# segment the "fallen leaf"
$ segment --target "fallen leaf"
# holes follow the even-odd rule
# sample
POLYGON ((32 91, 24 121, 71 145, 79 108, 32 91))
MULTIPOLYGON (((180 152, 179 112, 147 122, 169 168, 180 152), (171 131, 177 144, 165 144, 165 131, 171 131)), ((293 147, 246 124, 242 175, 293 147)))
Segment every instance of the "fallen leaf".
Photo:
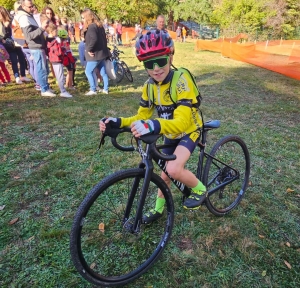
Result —
POLYGON ((286 242, 286 246, 290 247, 291 246, 289 242, 286 242))
POLYGON ((280 173, 282 171, 279 169, 275 171, 278 173, 280 173))
POLYGON ((252 186, 252 181, 249 181, 248 184, 248 186, 252 186))
POLYGON ((96 263, 94 261, 90 266, 91 269, 94 269, 96 265, 96 263))
POLYGON ((12 178, 16 179, 20 179, 20 176, 15 176, 12 178))
POLYGON ((260 235, 259 233, 258 237, 259 235, 259 239, 260 238, 262 239, 266 237, 264 235, 260 235))
POLYGON ((5 207, 5 205, 1 206, 0 207, 0 211, 4 209, 5 207))
POLYGON ((29 238, 25 241, 28 242, 32 241, 35 237, 36 236, 34 236, 33 236, 29 238))
POLYGON ((300 194, 295 195, 300 198, 300 194))
POLYGON ((290 270, 292 267, 289 262, 288 263, 285 259, 284 262, 285 264, 290 270))
POLYGON ((9 222, 9 225, 12 225, 16 223, 19 219, 20 218, 15 218, 9 222))
POLYGON ((267 271, 266 270, 262 271, 262 274, 260 274, 264 277, 265 275, 266 277, 267 271))
POLYGON ((290 188, 287 188, 286 192, 289 193, 291 193, 295 191, 290 188))
POLYGON ((275 256, 274 253, 273 253, 269 250, 266 251, 273 257, 275 256))
POLYGON ((104 225, 105 227, 104 223, 100 223, 98 227, 101 232, 104 232, 104 225))
POLYGON ((50 150, 47 152, 52 153, 53 153, 53 150, 50 150))
POLYGON ((49 193, 48 191, 47 191, 43 194, 47 196, 49 193))

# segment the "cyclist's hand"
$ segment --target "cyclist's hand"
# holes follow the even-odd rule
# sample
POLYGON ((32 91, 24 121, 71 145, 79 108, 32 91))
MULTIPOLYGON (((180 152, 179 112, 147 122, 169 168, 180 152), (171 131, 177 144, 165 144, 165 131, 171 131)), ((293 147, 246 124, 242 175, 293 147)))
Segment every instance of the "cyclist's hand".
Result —
POLYGON ((145 121, 143 120, 139 120, 134 122, 133 122, 131 126, 131 130, 133 134, 135 137, 139 137, 146 134, 150 134, 154 132, 154 125, 153 121, 149 120, 145 121))
POLYGON ((120 118, 106 117, 105 117, 100 120, 99 125, 100 131, 104 132, 106 129, 106 124, 110 122, 112 128, 120 128, 121 120, 120 118))

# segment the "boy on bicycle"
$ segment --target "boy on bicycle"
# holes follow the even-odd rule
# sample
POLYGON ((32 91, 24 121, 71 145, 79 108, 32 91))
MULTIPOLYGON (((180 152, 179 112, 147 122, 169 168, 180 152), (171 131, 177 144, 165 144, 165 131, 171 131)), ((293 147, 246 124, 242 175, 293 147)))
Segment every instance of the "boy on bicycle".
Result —
MULTIPOLYGON (((139 60, 142 61, 147 72, 150 77, 144 85, 139 108, 135 116, 123 118, 125 117, 116 118, 110 117, 101 119, 99 125, 101 131, 104 132, 106 128, 106 123, 110 122, 111 126, 117 128, 131 126, 132 133, 136 137, 151 133, 158 134, 164 134, 164 143, 177 143, 176 148, 167 148, 162 151, 167 155, 176 154, 176 160, 167 162, 167 173, 173 178, 183 183, 192 190, 190 195, 185 201, 183 205, 185 209, 198 209, 206 196, 206 188, 200 180, 191 172, 185 168, 185 165, 196 146, 199 140, 202 126, 202 121, 198 112, 199 100, 195 92, 193 80, 188 72, 183 72, 180 76, 176 85, 176 103, 174 103, 170 94, 170 88, 172 77, 174 72, 171 68, 172 60, 174 52, 174 43, 167 32, 163 30, 151 30, 136 40, 136 55, 139 60), (153 99, 148 94, 148 85, 153 85, 153 99), (155 108, 160 118, 152 118, 155 108)), ((165 199, 159 189, 155 207, 143 216, 143 223, 148 224, 156 220, 161 217, 164 209, 165 199)), ((161 177, 170 188, 171 181, 163 171, 161 177)))

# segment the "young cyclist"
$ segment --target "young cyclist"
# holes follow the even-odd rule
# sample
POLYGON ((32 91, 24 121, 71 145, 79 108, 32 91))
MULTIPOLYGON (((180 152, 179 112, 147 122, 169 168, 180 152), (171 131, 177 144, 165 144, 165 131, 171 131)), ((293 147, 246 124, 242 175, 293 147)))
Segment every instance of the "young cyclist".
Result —
MULTIPOLYGON (((150 77, 148 81, 144 85, 139 108, 136 115, 129 117, 114 118, 110 117, 101 119, 99 125, 101 131, 105 131, 106 125, 109 121, 112 127, 118 127, 131 126, 132 133, 136 137, 151 133, 158 134, 163 134, 165 143, 177 143, 176 148, 166 149, 162 152, 166 154, 176 154, 176 160, 167 162, 167 171, 170 176, 191 188, 192 192, 190 196, 184 201, 184 208, 189 209, 198 209, 206 196, 206 187, 198 180, 194 174, 185 168, 185 165, 196 146, 201 133, 202 121, 197 110, 197 105, 199 100, 195 92, 193 79, 187 71, 183 72, 176 83, 176 103, 173 102, 170 93, 170 86, 174 70, 171 69, 172 56, 174 53, 174 43, 167 32, 163 30, 151 30, 139 38, 136 43, 136 55, 139 60, 143 62, 145 68, 150 77), (153 89, 154 97, 151 99, 148 94, 148 84, 153 85, 153 89), (159 117, 155 119, 152 118, 155 108, 159 117)), ((164 209, 165 200, 159 189, 155 207, 143 216, 143 222, 148 224, 156 220, 161 217, 164 209)), ((162 178, 170 188, 171 180, 162 172, 162 178)))

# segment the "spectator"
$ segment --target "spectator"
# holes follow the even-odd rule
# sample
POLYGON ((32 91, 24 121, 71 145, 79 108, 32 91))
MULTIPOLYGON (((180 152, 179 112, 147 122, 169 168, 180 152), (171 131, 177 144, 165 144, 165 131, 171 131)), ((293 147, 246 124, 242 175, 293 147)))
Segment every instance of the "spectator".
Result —
POLYGON ((21 84, 24 82, 28 82, 32 81, 25 76, 26 61, 22 49, 20 45, 16 46, 12 38, 11 17, 9 13, 4 7, 0 6, 0 41, 6 49, 9 54, 16 83, 21 84), (19 71, 18 63, 21 66, 19 71))
POLYGON ((16 46, 22 47, 22 50, 27 60, 27 69, 34 80, 36 84, 36 85, 35 89, 40 90, 40 88, 37 82, 37 76, 35 67, 33 59, 32 59, 30 51, 27 44, 23 33, 22 30, 19 25, 18 21, 16 20, 16 16, 18 12, 18 8, 20 7, 20 3, 19 2, 15 2, 14 6, 15 16, 12 23, 13 38, 16 46))
POLYGON ((33 6, 32 0, 21 0, 21 6, 18 10, 17 18, 16 18, 22 30, 29 48, 35 64, 37 69, 38 80, 41 90, 41 96, 55 97, 56 95, 50 89, 48 82, 48 75, 46 55, 46 50, 47 48, 44 33, 49 24, 49 20, 43 20, 41 23, 41 27, 39 27, 33 16, 32 12, 33 6))
POLYGON ((66 17, 62 17, 61 20, 61 25, 63 26, 64 30, 66 30, 68 33, 69 35, 69 26, 67 22, 67 18, 66 17))
POLYGON ((111 38, 111 43, 115 43, 115 28, 111 25, 109 25, 108 30, 109 30, 109 34, 111 38))
POLYGON ((47 52, 49 59, 50 63, 52 64, 55 76, 61 93, 60 94, 61 97, 70 98, 73 96, 65 90, 64 84, 63 61, 64 53, 62 50, 61 44, 61 40, 57 35, 57 26, 53 23, 49 23, 49 27, 47 29, 48 36, 47 37, 47 52))
POLYGON ((183 25, 182 30, 182 42, 185 42, 186 41, 186 37, 187 31, 183 25))
POLYGON ((85 53, 85 46, 84 37, 85 36, 81 35, 80 40, 81 40, 78 46, 78 50, 79 56, 80 64, 84 69, 86 66, 85 53))
POLYGON ((157 17, 156 24, 158 30, 162 30, 166 31, 165 26, 166 26, 165 21, 165 17, 162 15, 160 15, 157 17))
MULTIPOLYGON (((41 19, 40 21, 41 14, 39 13, 37 8, 36 5, 33 5, 33 9, 32 10, 33 16, 37 23, 40 28, 41 26, 41 19)), ((18 3, 20 2, 15 2, 18 3)))
POLYGON ((72 51, 70 47, 70 39, 67 32, 63 27, 64 26, 60 26, 58 30, 58 35, 61 39, 61 46, 63 50, 65 55, 63 64, 67 69, 68 72, 66 78, 66 87, 69 89, 75 90, 74 84, 74 80, 76 65, 76 60, 72 53, 72 51))
POLYGON ((122 45, 122 25, 121 23, 117 21, 116 24, 116 29, 117 41, 118 45, 122 45))
POLYGON ((75 29, 74 25, 71 20, 69 21, 68 30, 71 43, 73 42, 74 44, 78 43, 76 41, 75 33, 75 29))
POLYGON ((181 29, 179 25, 176 30, 176 41, 180 42, 181 40, 181 29))
POLYGON ((5 61, 9 59, 9 55, 4 46, 0 43, 0 80, 1 80, 3 84, 10 83, 11 81, 10 75, 5 65, 5 61), (3 71, 3 75, 2 73, 3 71))
POLYGON ((46 7, 42 10, 41 17, 41 22, 42 22, 47 19, 51 21, 51 22, 55 24, 56 22, 55 14, 52 8, 48 6, 46 7))
POLYGON ((107 47, 107 42, 106 38, 105 31, 98 17, 89 9, 85 9, 81 14, 81 18, 84 24, 84 29, 86 30, 85 39, 85 43, 86 47, 85 49, 86 67, 85 72, 89 82, 90 87, 90 91, 84 94, 88 96, 97 94, 97 89, 96 88, 98 85, 95 80, 93 72, 97 68, 98 68, 102 77, 103 81, 104 88, 102 92, 105 94, 108 94, 108 76, 105 70, 105 60, 110 56, 109 51, 107 47))

